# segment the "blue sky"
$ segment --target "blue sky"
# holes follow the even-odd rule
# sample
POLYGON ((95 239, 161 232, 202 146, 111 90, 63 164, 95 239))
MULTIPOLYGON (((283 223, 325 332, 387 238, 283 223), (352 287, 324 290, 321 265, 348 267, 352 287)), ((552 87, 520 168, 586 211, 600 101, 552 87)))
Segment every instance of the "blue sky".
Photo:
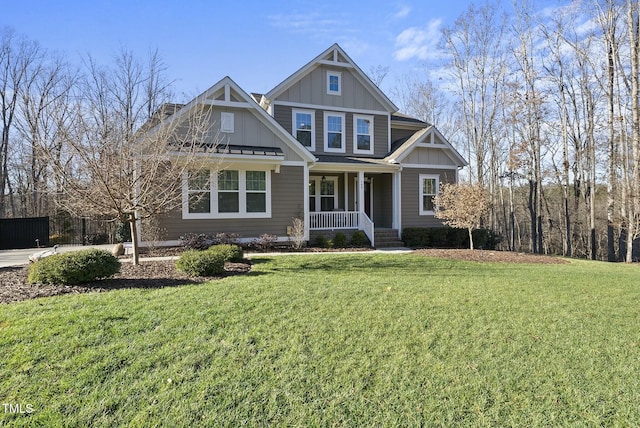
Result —
POLYGON ((378 65, 390 67, 383 86, 386 91, 398 78, 424 66, 434 53, 442 26, 450 26, 471 2, 466 0, 430 1, 421 0, 315 1, 229 1, 199 0, 177 1, 93 0, 73 1, 29 0, 13 1, 3 0, 0 10, 0 26, 9 26, 50 50, 62 51, 75 62, 81 54, 90 53, 101 61, 107 61, 123 47, 142 57, 157 47, 168 68, 168 75, 177 80, 175 87, 177 98, 199 94, 227 74, 248 92, 267 92, 336 41, 365 72, 378 65))

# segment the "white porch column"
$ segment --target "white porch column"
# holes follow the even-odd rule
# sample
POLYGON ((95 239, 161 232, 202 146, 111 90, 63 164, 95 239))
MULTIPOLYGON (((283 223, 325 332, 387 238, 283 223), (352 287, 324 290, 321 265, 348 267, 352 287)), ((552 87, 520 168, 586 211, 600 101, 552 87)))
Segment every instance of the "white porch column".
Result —
POLYGON ((360 212, 364 212, 364 172, 359 170, 358 174, 357 187, 357 210, 360 212))
POLYGON ((303 192, 304 196, 303 205, 304 239, 308 241, 310 237, 310 232, 309 234, 310 226, 310 218, 309 195, 309 180, 310 182, 309 168, 308 164, 305 163, 303 170, 303 192))
POLYGON ((402 200, 401 195, 401 172, 394 172, 392 175, 392 193, 393 209, 392 228, 398 230, 399 235, 401 232, 401 214, 402 216, 401 207, 402 200))
POLYGON ((349 189, 348 176, 348 172, 344 172, 344 182, 343 186, 344 190, 344 212, 349 211, 349 189))

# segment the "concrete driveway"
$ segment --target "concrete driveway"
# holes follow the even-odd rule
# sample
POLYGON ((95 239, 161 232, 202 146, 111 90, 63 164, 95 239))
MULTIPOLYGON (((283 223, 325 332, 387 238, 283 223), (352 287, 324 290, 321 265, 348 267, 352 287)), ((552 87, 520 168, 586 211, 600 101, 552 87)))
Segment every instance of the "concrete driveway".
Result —
MULTIPOLYGON (((49 247, 47 248, 36 248, 12 250, 0 250, 0 268, 15 266, 29 265, 29 256, 34 253, 53 248, 49 247)), ((61 253, 90 248, 98 248, 110 251, 114 248, 114 244, 107 244, 103 245, 73 246, 59 246, 57 252, 61 253)))

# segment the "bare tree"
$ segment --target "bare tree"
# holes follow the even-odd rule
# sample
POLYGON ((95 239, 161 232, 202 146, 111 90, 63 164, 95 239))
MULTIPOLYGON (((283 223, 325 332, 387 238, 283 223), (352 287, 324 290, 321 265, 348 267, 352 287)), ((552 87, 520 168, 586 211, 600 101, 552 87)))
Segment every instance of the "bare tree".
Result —
POLYGON ((152 65, 145 67, 128 52, 122 52, 115 60, 116 67, 112 69, 101 68, 89 57, 86 63, 88 70, 83 89, 84 97, 75 105, 75 118, 66 135, 67 157, 72 162, 59 162, 52 156, 57 174, 63 185, 59 202, 67 211, 80 215, 103 215, 129 224, 132 238, 134 264, 138 264, 138 221, 175 209, 182 203, 181 184, 183 175, 203 157, 198 153, 216 148, 218 136, 212 133, 212 123, 208 106, 196 105, 181 111, 181 105, 166 104, 151 117, 147 117, 148 106, 166 95, 162 89, 148 91, 152 81, 157 81, 160 70, 152 65))
POLYGON ((30 85, 37 73, 43 58, 42 50, 39 45, 23 36, 19 36, 10 28, 0 28, 0 124, 1 128, 0 143, 0 218, 4 216, 7 208, 7 196, 11 206, 11 211, 14 216, 16 211, 11 194, 13 193, 10 178, 9 164, 12 132, 13 124, 16 117, 21 89, 26 86, 30 85))
POLYGON ((454 227, 464 228, 468 230, 470 242, 470 249, 474 249, 472 230, 478 226, 483 215, 485 215, 489 207, 486 193, 480 184, 460 183, 462 184, 444 184, 440 186, 439 192, 434 199, 434 204, 436 207, 435 214, 436 218, 442 219, 445 224, 454 227))
MULTIPOLYGON (((443 48, 450 54, 449 70, 456 83, 455 93, 460 104, 460 112, 463 123, 468 156, 471 164, 470 176, 480 184, 487 182, 486 165, 495 165, 497 161, 489 158, 499 151, 489 146, 497 143, 494 134, 497 116, 500 111, 500 94, 506 69, 502 37, 505 31, 505 20, 498 14, 499 8, 490 3, 485 3, 480 9, 472 5, 456 21, 453 27, 443 30, 444 39, 443 48)), ((493 181, 497 182, 497 174, 492 170, 493 181)))
POLYGON ((19 164, 15 169, 24 171, 25 179, 18 183, 19 188, 17 193, 24 195, 25 202, 22 208, 25 216, 41 216, 48 213, 49 188, 52 184, 49 178, 51 172, 46 153, 56 153, 60 155, 63 135, 69 115, 70 94, 74 84, 74 77, 70 75, 68 65, 61 57, 53 57, 41 65, 37 74, 20 91, 18 114, 15 122, 17 134, 20 138, 20 151, 19 164))
POLYGON ((380 87, 383 81, 388 74, 389 70, 389 66, 378 65, 370 67, 369 71, 368 76, 371 80, 376 86, 380 87))

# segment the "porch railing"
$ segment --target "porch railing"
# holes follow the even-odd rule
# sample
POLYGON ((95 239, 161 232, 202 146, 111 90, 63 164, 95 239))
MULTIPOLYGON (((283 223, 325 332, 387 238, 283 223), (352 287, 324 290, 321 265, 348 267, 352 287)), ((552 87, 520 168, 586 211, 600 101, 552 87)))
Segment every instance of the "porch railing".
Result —
POLYGON ((323 212, 313 212, 309 213, 309 230, 355 229, 361 230, 366 234, 370 241, 372 246, 374 246, 374 224, 368 216, 364 212, 352 211, 327 211, 323 212))
POLYGON ((373 221, 363 212, 360 212, 359 215, 360 229, 363 230, 369 239, 372 247, 375 247, 374 236, 375 238, 374 225, 373 221))
POLYGON ((359 229, 359 212, 355 211, 325 211, 321 212, 310 212, 310 230, 337 229, 359 229))

